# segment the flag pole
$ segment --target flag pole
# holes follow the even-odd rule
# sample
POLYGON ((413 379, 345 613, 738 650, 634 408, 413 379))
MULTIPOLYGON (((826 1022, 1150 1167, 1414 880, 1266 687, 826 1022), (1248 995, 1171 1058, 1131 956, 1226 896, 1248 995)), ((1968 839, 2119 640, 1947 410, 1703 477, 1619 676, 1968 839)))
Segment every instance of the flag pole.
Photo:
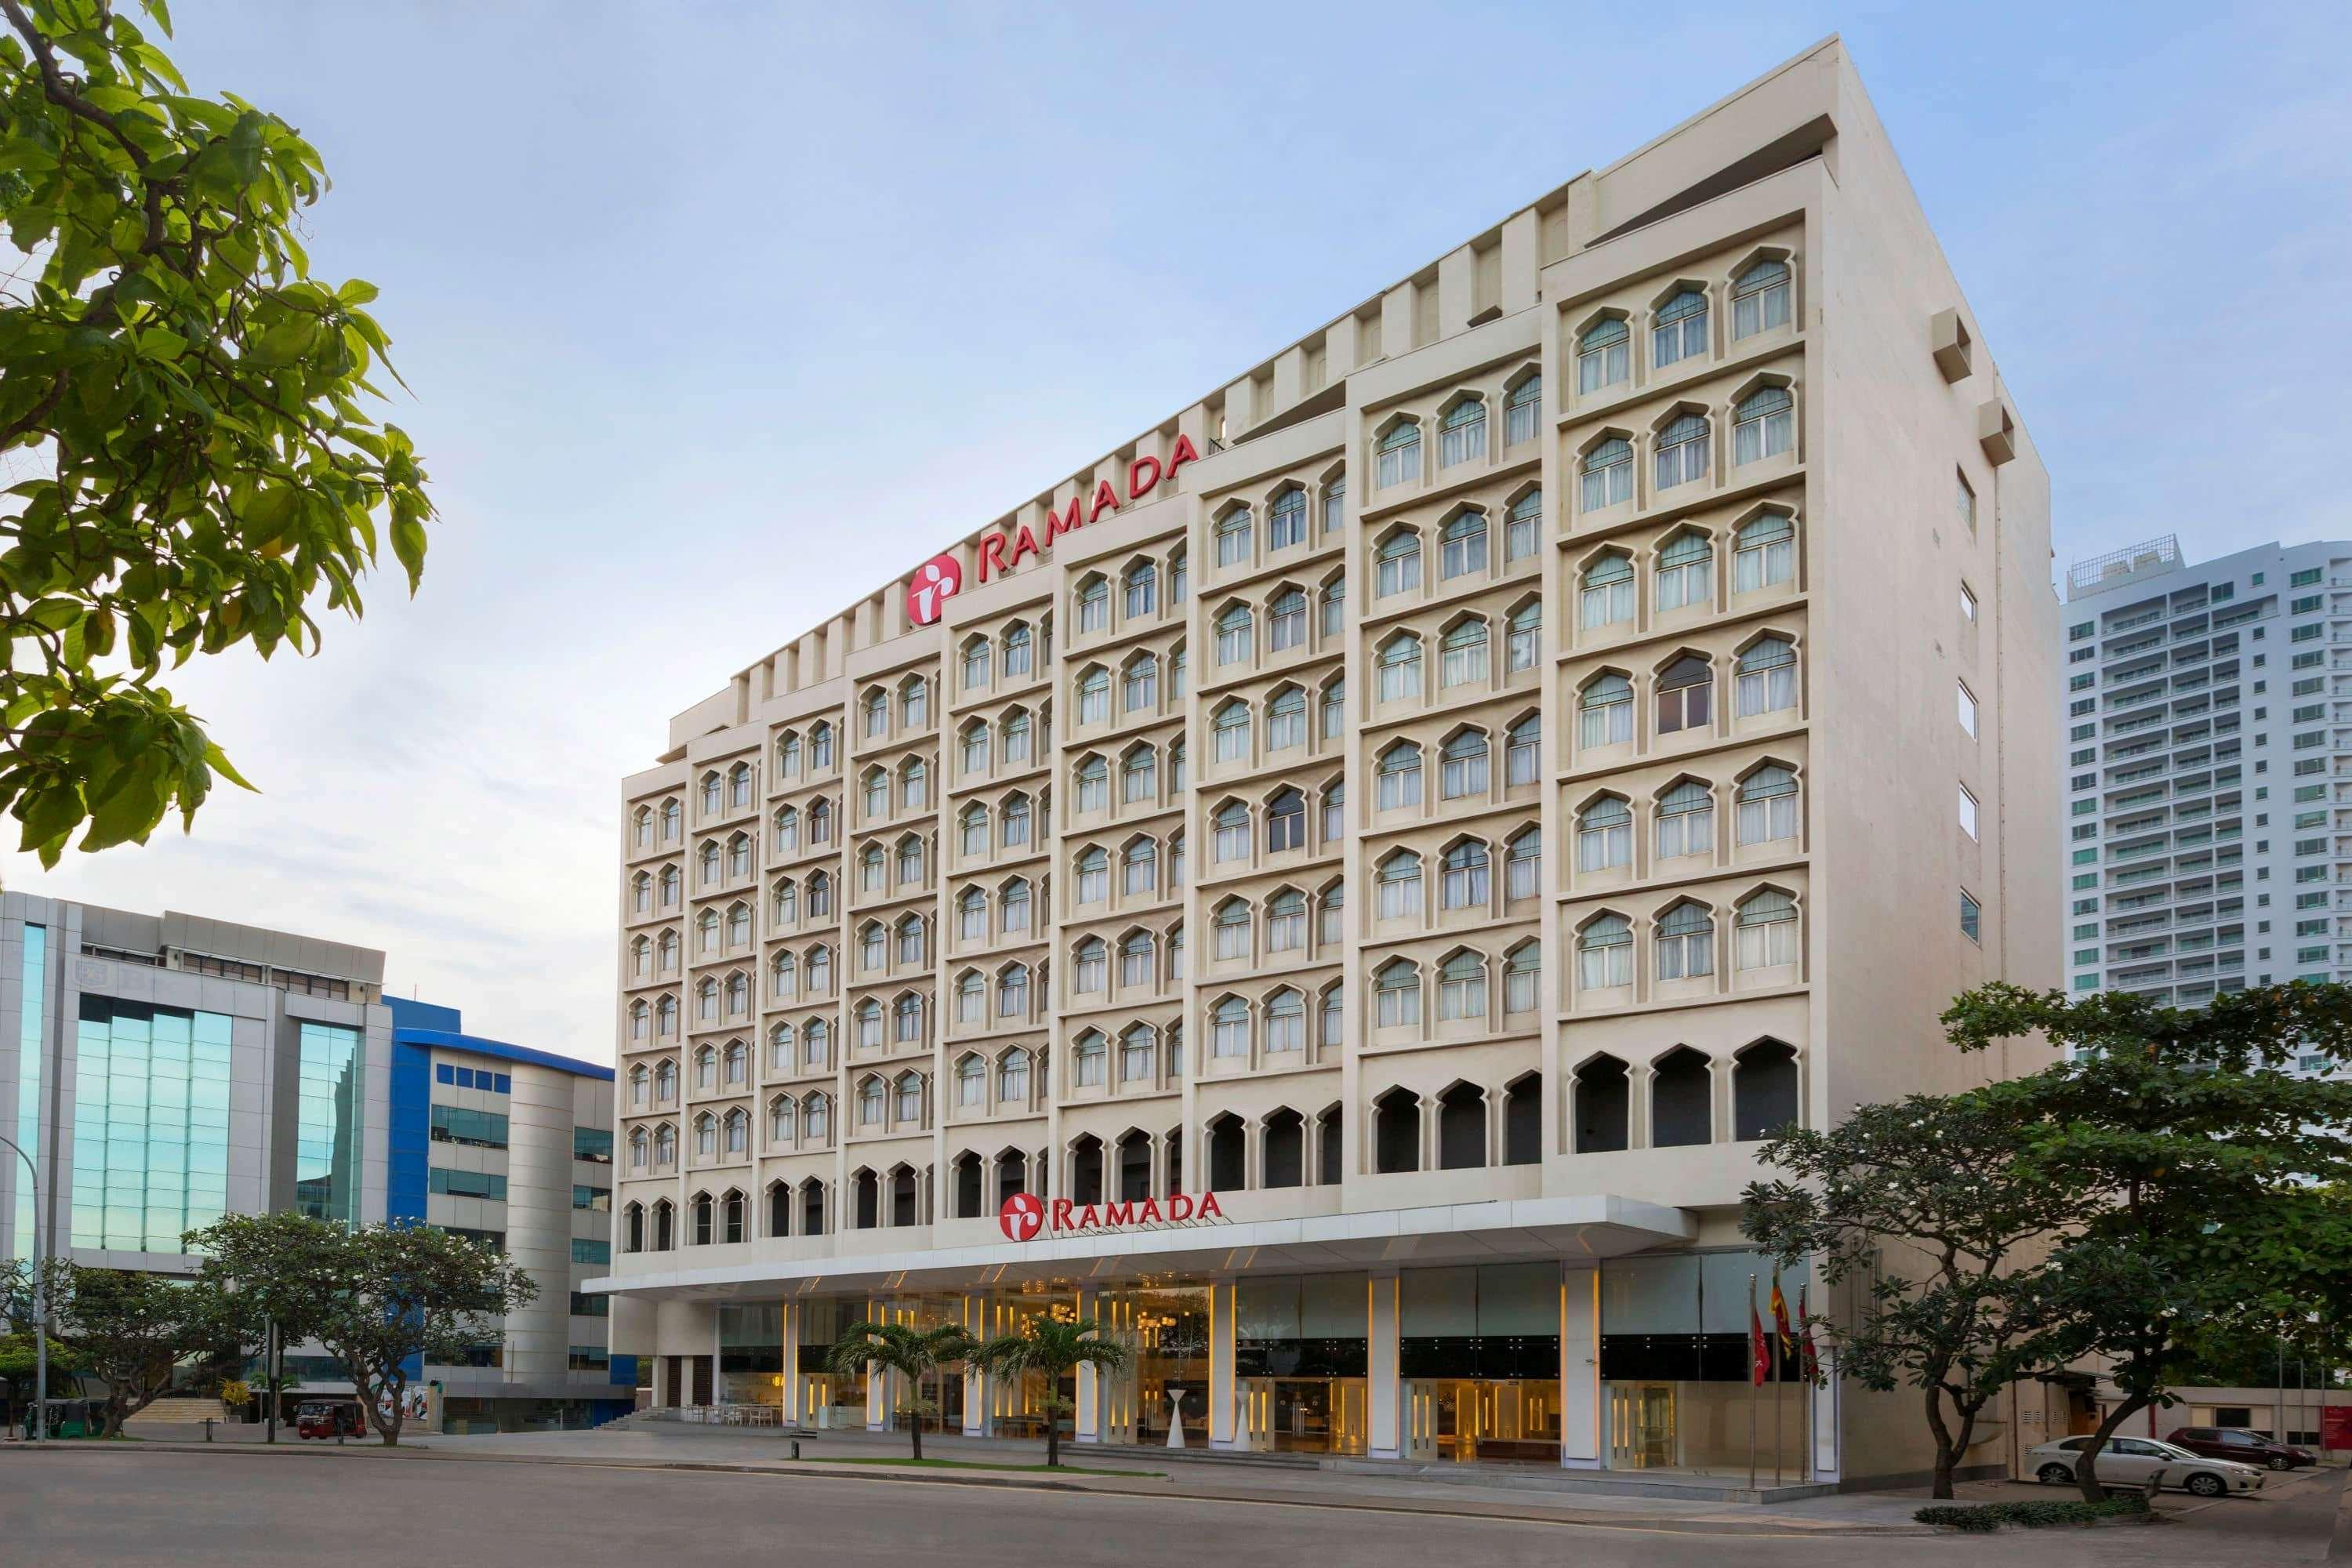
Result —
POLYGON ((1770 1337, 1769 1350, 1774 1394, 1774 1465, 1776 1488, 1783 1481, 1782 1390, 1781 1362, 1782 1350, 1781 1338, 1777 1321, 1770 1337))
POLYGON ((1750 1342, 1748 1346, 1750 1394, 1749 1402, 1750 1427, 1748 1488, 1753 1492, 1757 1480, 1757 1423, 1758 1410, 1757 1380, 1754 1370, 1754 1326, 1758 1321, 1756 1301, 1757 1274, 1751 1273, 1749 1277, 1751 1318, 1750 1342))

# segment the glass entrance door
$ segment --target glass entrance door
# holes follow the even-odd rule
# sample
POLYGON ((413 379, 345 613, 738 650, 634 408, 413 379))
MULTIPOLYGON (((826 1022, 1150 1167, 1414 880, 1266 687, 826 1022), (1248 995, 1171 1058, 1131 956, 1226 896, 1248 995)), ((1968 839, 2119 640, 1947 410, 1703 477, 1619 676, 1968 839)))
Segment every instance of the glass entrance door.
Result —
POLYGON ((1668 1468, 1677 1464, 1676 1405, 1675 1386, 1669 1384, 1613 1384, 1609 1385, 1611 1425, 1611 1466, 1614 1468, 1668 1468))

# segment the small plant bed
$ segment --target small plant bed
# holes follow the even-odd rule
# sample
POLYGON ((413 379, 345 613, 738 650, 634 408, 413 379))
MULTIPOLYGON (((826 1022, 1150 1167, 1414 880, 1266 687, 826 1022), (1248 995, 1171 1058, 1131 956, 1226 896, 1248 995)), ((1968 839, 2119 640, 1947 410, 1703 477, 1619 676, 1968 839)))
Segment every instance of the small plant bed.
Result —
POLYGON ((1972 1532, 1989 1532, 2006 1525, 2027 1529, 2093 1524, 2104 1521, 2127 1520, 2145 1521, 2153 1517, 2146 1496, 2136 1492, 2114 1495, 2097 1504, 2082 1501, 2017 1501, 1972 1506, 1934 1505, 1918 1509, 1913 1516, 1917 1522, 1972 1532))
POLYGON ((919 1460, 907 1457, 888 1457, 819 1458, 804 1461, 824 1464, 1053 1474, 1165 1479, 1165 1472, 1117 1468, 1087 1468, 1068 1465, 1024 1464, 928 1458, 919 1460))

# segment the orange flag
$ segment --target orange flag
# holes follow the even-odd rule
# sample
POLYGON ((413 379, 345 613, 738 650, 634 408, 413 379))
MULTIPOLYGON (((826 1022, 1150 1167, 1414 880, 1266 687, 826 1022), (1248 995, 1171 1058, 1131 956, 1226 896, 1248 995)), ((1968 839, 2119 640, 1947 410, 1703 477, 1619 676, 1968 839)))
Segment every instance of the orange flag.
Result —
POLYGON ((1769 1298, 1769 1307, 1780 1340, 1783 1361, 1793 1358, 1796 1347, 1786 1300, 1776 1270, 1773 1277, 1769 1298))
POLYGON ((1769 1369, 1769 1357, 1764 1329, 1754 1300, 1751 1284, 1751 1377, 1753 1385, 1760 1387, 1766 1382, 1769 1369))

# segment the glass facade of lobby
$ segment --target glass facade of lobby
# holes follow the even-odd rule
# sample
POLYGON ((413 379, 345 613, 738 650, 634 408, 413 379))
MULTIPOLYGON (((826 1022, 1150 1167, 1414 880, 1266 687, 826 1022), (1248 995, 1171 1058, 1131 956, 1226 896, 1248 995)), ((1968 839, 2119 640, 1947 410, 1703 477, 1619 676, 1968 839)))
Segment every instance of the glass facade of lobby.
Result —
MULTIPOLYGON (((1454 1462, 1560 1464, 1567 1375, 1590 1378, 1607 1467, 1746 1476, 1753 1419, 1757 1454, 1770 1468, 1776 1435, 1792 1479, 1805 1463, 1811 1394, 1792 1365, 1759 1391, 1749 1382, 1748 1301, 1769 1325, 1770 1260, 1748 1251, 1717 1251, 1606 1260, 1591 1274, 1542 1260, 1414 1269, 1244 1276, 1231 1280, 1044 1284, 982 1291, 809 1298, 719 1308, 716 1379, 680 1356, 665 1403, 776 1405, 807 1427, 897 1426, 918 1400, 927 1430, 1024 1437, 1041 1436, 1055 1396, 1075 1406, 1059 1417, 1065 1436, 1080 1441, 1168 1447, 1172 1418, 1182 1425, 1177 1447, 1209 1447, 1218 1358, 1230 1357, 1231 1447, 1347 1456, 1366 1455, 1376 1378, 1393 1376, 1403 1458, 1454 1462), (1001 1384, 945 1367, 913 1392, 829 1366, 830 1346, 860 1319, 928 1328, 955 1322, 980 1339, 1020 1331, 1034 1319, 1085 1316, 1133 1354, 1119 1372, 1001 1384), (1597 1303, 1585 1337, 1563 1355, 1570 1289, 1597 1303)), ((1783 1270, 1780 1280, 1793 1314, 1803 1274, 1783 1270)))

